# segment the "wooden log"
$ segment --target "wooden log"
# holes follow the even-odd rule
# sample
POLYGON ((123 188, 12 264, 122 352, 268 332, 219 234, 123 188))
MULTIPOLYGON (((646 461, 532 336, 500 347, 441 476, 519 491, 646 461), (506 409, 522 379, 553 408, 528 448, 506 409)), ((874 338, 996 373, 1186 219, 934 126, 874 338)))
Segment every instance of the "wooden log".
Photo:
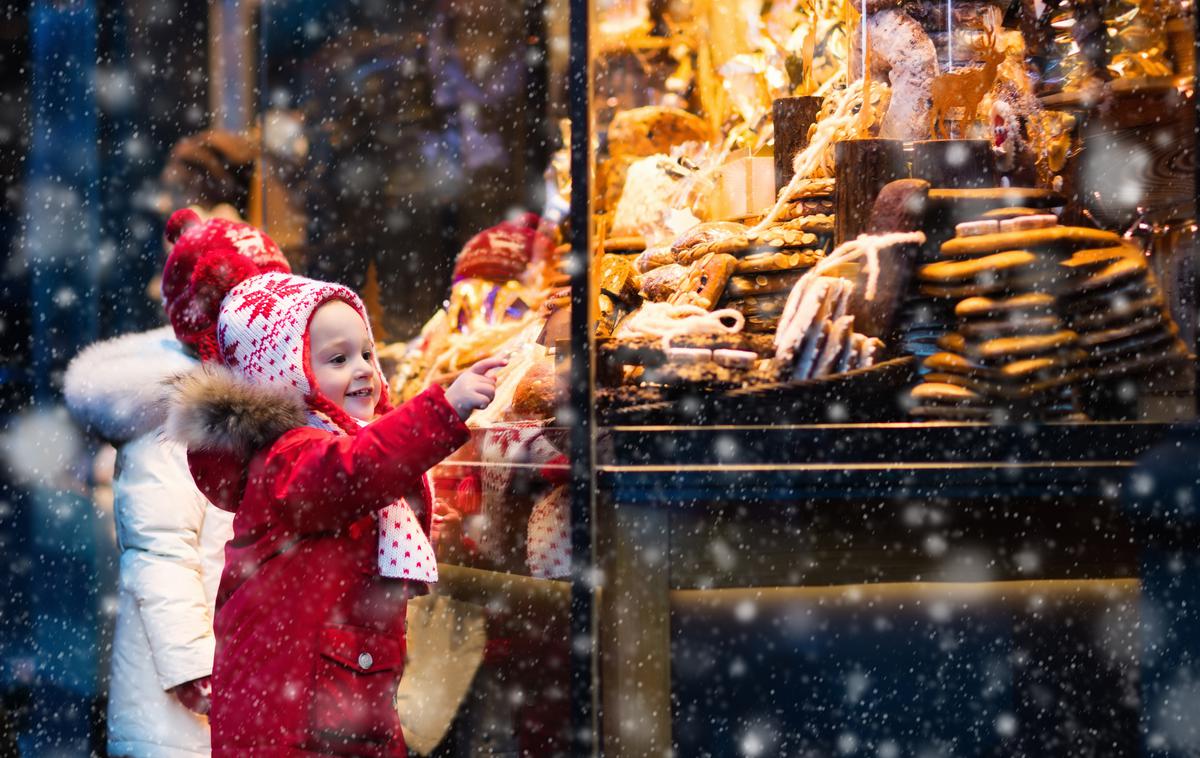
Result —
POLYGON ((883 186, 895 180, 907 177, 907 162, 902 140, 864 139, 839 142, 835 146, 836 177, 835 204, 836 211, 835 230, 835 245, 855 238, 866 229, 874 202, 883 186))
POLYGON ((935 188, 965 189, 997 186, 998 181, 994 158, 988 140, 951 139, 947 140, 930 140, 914 142, 912 162, 913 177, 926 180, 935 188))
POLYGON ((773 103, 775 186, 776 193, 790 182, 794 174, 793 163, 795 155, 803 150, 809 144, 809 128, 815 121, 822 102, 821 98, 810 96, 778 98, 773 103))

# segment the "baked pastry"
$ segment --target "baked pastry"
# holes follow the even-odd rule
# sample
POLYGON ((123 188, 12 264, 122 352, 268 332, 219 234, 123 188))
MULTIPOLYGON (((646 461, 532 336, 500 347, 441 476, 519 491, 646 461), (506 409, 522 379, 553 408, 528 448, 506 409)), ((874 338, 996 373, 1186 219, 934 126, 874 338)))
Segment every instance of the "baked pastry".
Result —
POLYGON ((635 267, 641 272, 646 273, 658 267, 676 263, 676 257, 671 247, 663 245, 646 248, 637 258, 635 262, 635 267))
POLYGON ((735 268, 736 260, 731 255, 711 253, 692 264, 683 281, 675 292, 666 301, 674 305, 693 305, 711 311, 719 300, 735 268))
POLYGON ((599 271, 599 286, 601 291, 618 300, 626 303, 635 304, 639 301, 640 279, 632 264, 622 256, 611 254, 606 254, 599 257, 597 264, 599 271))
POLYGON ((677 263, 689 263, 713 252, 728 252, 745 249, 749 246, 749 227, 735 222, 718 221, 701 223, 694 226, 675 239, 670 247, 677 263))
POLYGON ((712 131, 704 119, 680 109, 661 106, 647 106, 618 112, 610 124, 607 133, 608 154, 612 157, 633 156, 643 157, 659 153, 668 154, 673 146, 689 142, 709 142, 712 138, 712 131))
POLYGON ((688 274, 688 267, 674 263, 658 267, 641 276, 641 292, 645 299, 655 302, 661 302, 665 301, 682 286, 688 274))
POLYGON ((546 358, 534 361, 519 380, 514 391, 511 407, 507 417, 515 419, 544 419, 553 417, 556 413, 558 394, 553 359, 546 358))

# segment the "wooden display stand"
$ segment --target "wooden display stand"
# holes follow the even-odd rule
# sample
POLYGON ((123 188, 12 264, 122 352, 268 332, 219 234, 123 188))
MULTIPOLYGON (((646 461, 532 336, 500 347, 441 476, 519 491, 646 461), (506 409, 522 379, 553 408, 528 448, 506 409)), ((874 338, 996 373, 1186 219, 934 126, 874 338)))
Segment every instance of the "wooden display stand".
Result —
POLYGON ((881 189, 890 182, 908 176, 907 163, 902 140, 864 139, 838 142, 835 147, 836 177, 836 196, 835 245, 854 238, 865 231, 874 202, 881 189))
POLYGON ((811 96, 779 98, 773 101, 773 120, 775 132, 774 158, 775 168, 775 185, 776 191, 786 186, 794 176, 793 162, 796 155, 809 145, 809 128, 815 121, 822 104, 822 98, 811 96))
POLYGON ((999 182, 990 144, 985 140, 952 139, 913 142, 912 169, 913 177, 929 181, 932 187, 947 189, 972 189, 998 186, 999 182))

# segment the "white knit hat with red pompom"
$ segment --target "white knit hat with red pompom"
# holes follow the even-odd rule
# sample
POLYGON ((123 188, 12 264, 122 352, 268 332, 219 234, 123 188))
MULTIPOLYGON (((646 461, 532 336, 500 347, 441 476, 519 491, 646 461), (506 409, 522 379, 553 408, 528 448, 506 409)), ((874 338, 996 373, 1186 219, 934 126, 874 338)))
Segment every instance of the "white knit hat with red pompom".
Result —
MULTIPOLYGON (((244 280, 230 291, 221 304, 216 330, 221 362, 253 384, 298 393, 308 405, 310 425, 355 436, 362 425, 337 404, 320 392, 310 365, 310 323, 318 307, 337 299, 356 309, 371 335, 370 324, 364 305, 353 291, 342 285, 281 273, 270 273, 244 280)), ((381 575, 428 582, 438 581, 434 550, 413 511, 403 499, 377 511, 379 526, 378 563, 381 575)), ((383 390, 375 412, 384 413, 390 410, 386 379, 376 357, 375 364, 383 390)))
MULTIPOLYGON (((311 370, 309 326, 315 311, 322 305, 333 300, 343 300, 357 311, 371 335, 369 319, 360 298, 350 289, 341 285, 283 273, 269 273, 247 279, 232 288, 222 302, 217 320, 217 340, 221 362, 255 385, 295 390, 305 401, 319 425, 326 426, 330 423, 347 434, 356 434, 360 425, 336 403, 321 394, 311 370)), ((376 408, 377 414, 390 410, 386 379, 376 358, 375 367, 384 390, 376 408)))

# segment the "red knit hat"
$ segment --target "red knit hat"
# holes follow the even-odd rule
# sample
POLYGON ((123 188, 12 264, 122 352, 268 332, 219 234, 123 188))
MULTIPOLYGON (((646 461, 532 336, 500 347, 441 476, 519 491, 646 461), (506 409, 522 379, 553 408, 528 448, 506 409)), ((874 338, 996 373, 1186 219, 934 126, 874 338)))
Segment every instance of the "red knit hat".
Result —
POLYGON ((532 260, 535 244, 540 241, 551 244, 538 230, 540 217, 533 213, 526 213, 514 221, 507 221, 482 231, 470 239, 457 256, 453 277, 455 281, 466 278, 480 278, 496 281, 504 281, 518 278, 532 260))
POLYGON ((252 276, 270 272, 290 273, 290 266, 277 245, 264 233, 248 224, 215 218, 203 222, 193 210, 183 209, 175 212, 167 222, 165 236, 172 247, 163 271, 162 290, 165 310, 178 339, 198 351, 203 361, 218 360, 215 331, 221 300, 236 284, 252 276))

